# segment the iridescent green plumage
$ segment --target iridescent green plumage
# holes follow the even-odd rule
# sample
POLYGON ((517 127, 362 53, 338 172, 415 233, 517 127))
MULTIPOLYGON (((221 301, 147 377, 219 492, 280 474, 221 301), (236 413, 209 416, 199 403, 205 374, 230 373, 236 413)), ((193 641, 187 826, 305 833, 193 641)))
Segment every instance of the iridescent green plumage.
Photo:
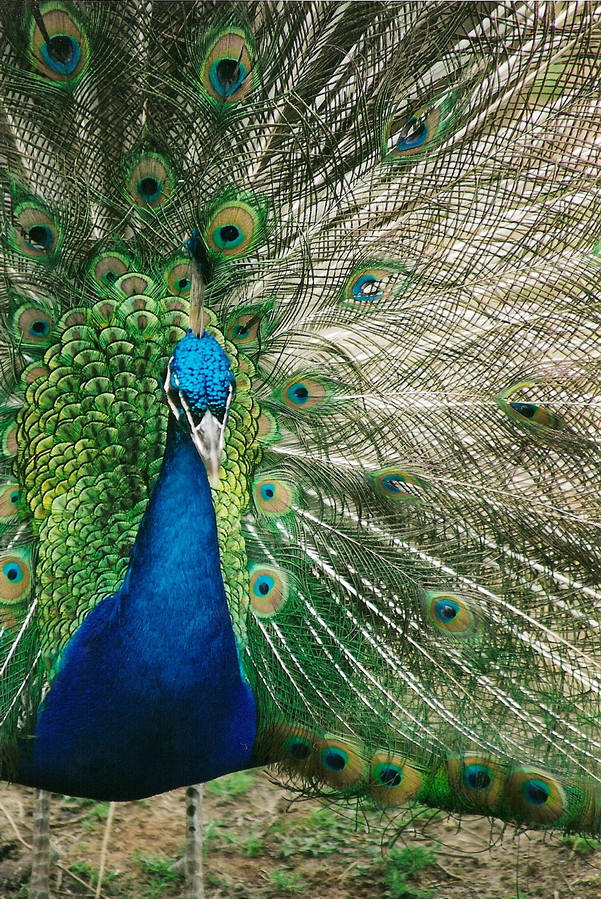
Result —
POLYGON ((38 699, 60 665, 64 646, 89 610, 118 589, 163 455, 168 411, 162 389, 173 348, 186 329, 192 275, 184 247, 194 233, 203 247, 206 328, 225 348, 237 378, 219 486, 213 492, 223 573, 241 664, 260 709, 256 763, 277 762, 299 788, 392 808, 413 801, 538 825, 598 833, 601 825, 599 582, 599 284, 598 55, 601 45, 597 4, 352 3, 71 3, 61 0, 7 14, 1 61, 3 111, 0 123, 3 205, 1 294, 4 387, 0 583, 3 631, 0 733, 8 756, 19 732, 29 734, 38 699))

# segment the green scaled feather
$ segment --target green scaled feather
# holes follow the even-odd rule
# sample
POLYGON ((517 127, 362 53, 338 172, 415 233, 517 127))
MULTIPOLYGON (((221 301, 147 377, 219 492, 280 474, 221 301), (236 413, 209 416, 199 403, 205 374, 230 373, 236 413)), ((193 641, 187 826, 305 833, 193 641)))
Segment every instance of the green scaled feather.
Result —
POLYGON ((0 733, 5 757, 26 734, 70 635, 93 605, 118 587, 162 455, 167 413, 160 386, 174 345, 186 327, 192 276, 183 246, 195 229, 206 246, 205 326, 222 342, 234 366, 237 386, 219 484, 214 492, 223 572, 242 665, 258 699, 260 730, 255 761, 275 764, 297 790, 394 809, 412 802, 544 827, 599 834, 601 827, 601 730, 599 377, 600 253, 598 58, 601 47, 599 4, 355 3, 73 3, 55 0, 38 5, 52 52, 29 5, 2 4, 0 145, 1 243, 0 295, 2 368, 0 523, 0 733))

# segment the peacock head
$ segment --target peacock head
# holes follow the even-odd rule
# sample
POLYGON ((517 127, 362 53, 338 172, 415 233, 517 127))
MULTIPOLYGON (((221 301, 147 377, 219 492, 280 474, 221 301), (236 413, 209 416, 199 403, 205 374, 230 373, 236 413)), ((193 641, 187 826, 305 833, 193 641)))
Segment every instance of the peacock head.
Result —
POLYGON ((175 418, 186 426, 193 442, 205 465, 211 486, 216 486, 218 481, 228 415, 234 392, 235 380, 228 357, 216 339, 204 331, 198 336, 190 329, 176 346, 168 365, 165 388, 169 406, 175 418))

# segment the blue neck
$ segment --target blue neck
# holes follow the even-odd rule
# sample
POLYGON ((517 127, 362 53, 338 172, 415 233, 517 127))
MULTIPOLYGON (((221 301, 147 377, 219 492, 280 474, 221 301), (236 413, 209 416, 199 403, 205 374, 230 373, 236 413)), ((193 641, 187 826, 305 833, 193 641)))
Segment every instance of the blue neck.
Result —
POLYGON ((248 684, 242 680, 220 568, 215 516, 205 468, 187 434, 171 423, 162 468, 135 541, 123 587, 93 610, 67 645, 61 665, 39 714, 32 758, 24 752, 18 781, 58 792, 98 799, 134 799, 212 778, 252 765, 252 748, 256 730, 256 707, 248 684))

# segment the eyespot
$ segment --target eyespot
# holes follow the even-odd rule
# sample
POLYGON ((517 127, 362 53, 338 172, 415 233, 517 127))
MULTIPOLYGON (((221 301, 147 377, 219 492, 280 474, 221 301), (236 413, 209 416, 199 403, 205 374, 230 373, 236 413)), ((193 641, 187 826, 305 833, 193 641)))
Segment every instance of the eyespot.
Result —
POLYGON ((54 321, 48 312, 32 305, 27 305, 19 308, 13 316, 13 330, 17 339, 21 344, 33 347, 49 345, 54 327, 54 321))
POLYGON ((389 807, 403 804, 414 798, 420 791, 422 784, 422 776, 419 771, 410 765, 402 758, 380 750, 373 757, 371 763, 371 772, 369 788, 370 795, 381 805, 389 807))
POLYGON ((44 211, 37 206, 21 204, 15 211, 15 222, 14 229, 16 246, 22 253, 31 258, 49 258, 56 251, 59 242, 57 228, 52 218, 44 211))
POLYGON ((545 407, 533 402, 527 401, 528 397, 538 389, 535 382, 522 382, 502 392, 495 400, 498 406, 512 419, 520 423, 537 425, 552 430, 562 430, 562 420, 550 410, 545 407), (522 400, 515 399, 520 392, 524 395, 522 400))
POLYGON ((17 516, 17 509, 20 498, 20 490, 19 485, 15 483, 11 483, 0 487, 0 521, 7 521, 17 516))
POLYGON ((372 271, 365 271, 354 276, 347 288, 347 298, 360 303, 368 302, 373 303, 383 298, 383 291, 381 280, 385 273, 381 271, 374 270, 372 271))
POLYGON ((450 637, 462 639, 472 637, 477 633, 479 625, 479 617, 473 607, 465 598, 453 593, 433 591, 426 594, 425 601, 425 612, 431 623, 442 633, 450 637))
POLYGON ((297 411, 307 411, 315 408, 321 404, 325 399, 327 395, 327 390, 326 386, 315 378, 302 378, 294 377, 285 383, 281 391, 281 398, 288 407, 297 411))
POLYGON ((419 480, 408 472, 402 469, 394 467, 388 467, 375 472, 370 475, 377 493, 385 498, 397 501, 410 502, 419 501, 422 497, 419 480))
POLYGON ((252 609, 259 618, 265 618, 272 617, 276 612, 281 611, 287 600, 289 591, 288 578, 282 570, 271 566, 253 566, 250 570, 249 590, 252 609))
POLYGON ((297 735, 288 739, 285 744, 285 748, 288 756, 296 762, 307 762, 313 753, 313 746, 310 740, 301 737, 297 735))
POLYGON ((306 734, 301 731, 298 731, 288 736, 284 741, 283 746, 286 761, 289 767, 297 770, 306 772, 312 764, 315 754, 315 738, 306 734))
POLYGON ((7 603, 20 601, 28 594, 31 582, 30 566, 27 560, 15 554, 0 556, 0 600, 7 603))
POLYGON ((486 756, 469 753, 460 758, 448 759, 447 768, 451 785, 466 801, 470 805, 488 812, 492 811, 502 798, 507 780, 507 770, 503 764, 486 756))
POLYGON ((375 306, 381 302, 387 300, 404 289, 409 282, 409 273, 403 269, 390 267, 370 266, 356 270, 351 276, 344 287, 342 297, 343 303, 358 307, 366 308, 370 306, 375 306))
POLYGON ((292 727, 283 723, 274 726, 270 731, 264 732, 259 750, 261 757, 266 757, 270 763, 278 763, 289 771, 307 776, 311 773, 315 755, 317 738, 309 731, 299 727, 292 727))
POLYGON ((94 262, 92 266, 93 277, 98 285, 104 287, 113 287, 120 277, 127 273, 131 262, 124 256, 120 254, 110 253, 106 253, 99 257, 94 262))
POLYGON ((508 410, 510 415, 517 420, 535 423, 557 431, 560 427, 559 419, 549 410, 542 406, 537 405, 533 403, 514 402, 508 404, 508 410))
POLYGON ((519 769, 510 775, 507 782, 506 795, 511 804, 516 820, 526 823, 551 824, 559 819, 563 814, 566 808, 566 799, 564 791, 559 782, 549 774, 532 769, 519 769))
POLYGON ((88 47, 87 42, 79 27, 67 12, 57 3, 44 5, 40 8, 43 30, 34 18, 31 41, 32 51, 38 67, 42 73, 57 82, 75 82, 84 70, 88 56, 88 47))
POLYGON ((469 806, 490 812, 495 808, 502 796, 507 779, 507 771, 503 764, 488 757, 471 753, 459 758, 451 758, 447 760, 447 769, 451 785, 456 794, 462 796, 469 806))
POLYGON ((129 194, 138 207, 155 208, 162 206, 171 196, 175 179, 165 160, 157 153, 147 153, 137 162, 131 170, 127 180, 129 194))
POLYGON ((238 346, 245 347, 250 345, 256 342, 259 335, 260 321, 259 316, 251 312, 246 314, 238 315, 229 321, 226 330, 226 336, 238 346))
POLYGON ((260 228, 260 218, 258 214, 251 206, 243 201, 225 203, 217 211, 211 220, 206 231, 206 244, 209 250, 216 254, 227 257, 236 257, 241 256, 249 252, 256 242, 260 228))
POLYGON ((318 767, 316 772, 324 781, 335 788, 342 789, 353 786, 363 778, 364 770, 363 762, 356 747, 335 737, 327 737, 317 742, 316 746, 318 767))
POLYGON ((269 517, 280 517, 292 510, 295 494, 294 487, 279 478, 260 477, 253 482, 253 492, 254 502, 257 510, 269 517))
POLYGON ((165 276, 170 293, 175 296, 187 297, 189 295, 191 286, 191 278, 190 263, 185 261, 180 261, 165 272, 165 276))
POLYGON ((490 769, 482 765, 470 765, 465 767, 464 776, 464 780, 467 787, 472 790, 477 791, 488 790, 492 784, 493 778, 490 769))
POLYGON ((215 37, 201 67, 201 82, 211 98, 221 104, 231 104, 244 98, 253 87, 253 52, 251 40, 241 29, 229 29, 215 37))
POLYGON ((425 153, 438 143, 449 129, 453 119, 454 96, 452 93, 427 105, 423 106, 404 120, 394 119, 389 122, 386 129, 383 150, 388 161, 397 161, 425 153))

